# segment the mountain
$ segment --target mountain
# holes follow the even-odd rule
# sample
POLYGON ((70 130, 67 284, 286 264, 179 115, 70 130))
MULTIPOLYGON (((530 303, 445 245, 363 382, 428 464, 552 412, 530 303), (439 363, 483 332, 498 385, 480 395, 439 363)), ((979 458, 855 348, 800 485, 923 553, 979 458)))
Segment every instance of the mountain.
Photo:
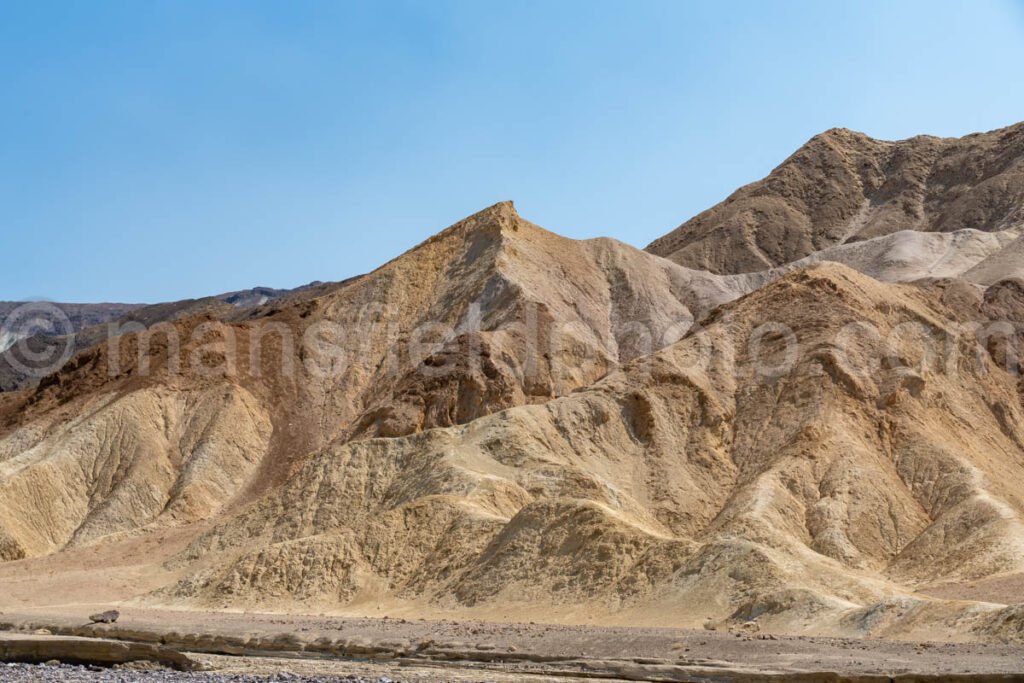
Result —
POLYGON ((999 232, 1024 225, 1024 123, 1003 129, 953 140, 924 136, 896 142, 881 141, 846 129, 834 129, 816 136, 763 179, 741 188, 720 204, 696 216, 648 246, 646 250, 688 267, 719 273, 748 273, 783 265, 828 248, 905 231, 949 233, 965 230, 999 232))
POLYGON ((56 327, 54 331, 58 333, 76 332, 91 326, 100 325, 124 316, 140 306, 129 304, 76 304, 40 302, 8 302, 0 301, 0 353, 5 352, 20 339, 32 331, 16 329, 20 325, 29 324, 30 320, 22 318, 31 318, 35 311, 22 309, 27 305, 45 303, 47 309, 51 305, 60 311, 67 320, 64 324, 67 329, 56 327))
POLYGON ((557 603, 580 614, 626 613, 630 621, 691 626, 712 621, 760 619, 766 626, 792 631, 812 617, 816 628, 857 635, 897 627, 908 604, 980 630, 999 620, 1006 610, 929 599, 922 594, 930 585, 1024 571, 1023 546, 1024 412, 1018 385, 988 357, 971 355, 977 340, 948 322, 957 318, 937 290, 882 284, 841 266, 828 265, 795 272, 715 312, 697 334, 622 366, 585 390, 538 405, 521 406, 454 427, 398 438, 332 442, 307 461, 282 486, 239 514, 216 523, 175 559, 187 577, 160 594, 166 604, 304 609, 315 606, 438 604, 479 613, 524 612, 557 603), (929 359, 926 339, 896 340, 895 329, 909 322, 932 327, 938 344, 954 338, 967 357, 946 363, 929 359), (748 340, 765 319, 789 327, 800 347, 784 370, 784 337, 767 335, 759 358, 751 356, 748 340), (878 330, 837 349, 836 340, 851 320, 878 330), (873 371, 867 360, 899 358, 873 371))
POLYGON ((0 586, 27 579, 0 597, 0 609, 45 592, 47 605, 88 602, 93 594, 179 609, 304 611, 718 627, 754 621, 767 632, 1024 641, 1018 596, 1024 570, 1024 384, 1020 373, 1024 312, 1019 204, 1012 205, 1017 127, 955 141, 926 138, 887 144, 841 130, 817 137, 759 186, 744 188, 700 222, 663 240, 685 245, 663 257, 610 239, 570 240, 530 223, 507 201, 473 214, 364 276, 238 304, 218 298, 132 310, 122 319, 141 323, 117 334, 86 327, 76 336, 73 356, 54 373, 0 396, 0 586), (750 208, 763 200, 782 202, 789 218, 758 223, 761 237, 782 226, 784 250, 759 262, 727 216, 773 216, 750 208), (859 206, 855 232, 841 219, 850 204, 859 206), (896 220, 916 205, 924 222, 896 220), (789 195, 769 196, 787 181, 789 195))
POLYGON ((0 302, 0 392, 22 389, 32 385, 39 379, 38 372, 66 354, 89 348, 125 330, 148 327, 191 315, 208 314, 223 319, 233 319, 275 300, 307 295, 329 285, 315 282, 292 290, 259 287, 207 297, 156 304, 76 304, 41 302, 0 302), (24 349, 12 348, 20 339, 24 349), (41 324, 29 324, 36 318, 41 324))
POLYGON ((644 355, 683 335, 696 317, 754 287, 759 279, 699 274, 609 239, 575 243, 522 220, 508 202, 466 219, 368 275, 228 321, 210 313, 170 319, 160 330, 124 335, 115 344, 93 345, 31 391, 12 396, 0 413, 9 428, 0 443, 0 548, 7 560, 38 555, 155 525, 192 522, 207 518, 235 500, 274 487, 293 466, 334 441, 399 436, 466 422, 516 405, 543 403, 589 385, 622 363, 644 355))

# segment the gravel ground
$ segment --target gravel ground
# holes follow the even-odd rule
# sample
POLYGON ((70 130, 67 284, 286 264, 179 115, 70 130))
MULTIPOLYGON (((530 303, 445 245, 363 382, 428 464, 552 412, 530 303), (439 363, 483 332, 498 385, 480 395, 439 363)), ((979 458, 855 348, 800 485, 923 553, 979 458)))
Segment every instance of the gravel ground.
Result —
MULTIPOLYGON (((528 678, 539 683, 578 683, 581 675, 670 680, 713 670, 718 675, 784 671, 807 674, 834 672, 845 675, 886 677, 912 673, 947 682, 952 675, 987 676, 989 680, 1024 680, 1024 649, 1021 645, 900 641, 776 635, 756 632, 716 630, 693 631, 647 627, 593 626, 466 621, 161 610, 131 607, 123 609, 116 625, 84 625, 85 615, 100 610, 96 605, 76 606, 72 611, 47 608, 28 614, 0 614, 0 637, 47 638, 35 632, 45 629, 62 637, 108 638, 164 644, 201 663, 206 674, 187 676, 171 672, 141 677, 118 669, 83 677, 30 669, 31 675, 6 673, 0 663, 0 683, 7 681, 254 681, 379 681, 386 677, 405 683, 520 683, 528 678), (228 646, 248 654, 227 656, 228 646), (297 674, 295 679, 281 678, 283 672, 297 674)), ((51 651, 44 658, 60 658, 51 651)))
POLYGON ((149 683, 276 683, 280 682, 307 683, 407 683, 401 680, 387 677, 367 678, 356 675, 338 677, 331 675, 301 675, 285 672, 264 676, 243 674, 185 673, 166 670, 148 670, 129 667, 107 669, 96 667, 57 665, 0 664, 0 683, 149 683))

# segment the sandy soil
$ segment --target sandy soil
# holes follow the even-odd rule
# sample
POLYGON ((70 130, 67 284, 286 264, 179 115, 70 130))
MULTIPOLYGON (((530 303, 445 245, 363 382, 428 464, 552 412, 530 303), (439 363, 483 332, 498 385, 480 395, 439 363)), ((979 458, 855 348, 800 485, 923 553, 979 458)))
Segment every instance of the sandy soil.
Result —
POLYGON ((157 531, 118 542, 70 549, 58 554, 14 562, 0 563, 0 610, 12 610, 27 606, 44 607, 51 605, 63 607, 86 603, 118 602, 144 595, 174 579, 175 574, 163 568, 162 561, 184 548, 203 528, 200 524, 189 527, 157 531))
POLYGON ((1024 574, 1014 573, 962 583, 944 583, 923 589, 921 593, 938 598, 952 600, 965 600, 998 603, 1016 602, 1018 596, 1024 595, 1024 574))

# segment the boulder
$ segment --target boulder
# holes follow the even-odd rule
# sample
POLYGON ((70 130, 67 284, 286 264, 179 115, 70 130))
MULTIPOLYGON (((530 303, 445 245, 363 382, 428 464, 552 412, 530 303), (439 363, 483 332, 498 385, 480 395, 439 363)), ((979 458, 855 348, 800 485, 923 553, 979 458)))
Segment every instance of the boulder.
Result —
POLYGON ((89 618, 92 623, 101 623, 108 624, 116 622, 120 615, 119 610, 109 610, 96 614, 90 615, 89 618))

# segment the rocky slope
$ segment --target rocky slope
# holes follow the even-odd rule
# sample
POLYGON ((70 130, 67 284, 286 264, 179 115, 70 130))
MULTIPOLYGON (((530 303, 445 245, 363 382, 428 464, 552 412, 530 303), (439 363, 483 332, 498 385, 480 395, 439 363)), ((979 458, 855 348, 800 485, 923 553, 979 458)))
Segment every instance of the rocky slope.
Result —
MULTIPOLYGON (((978 338, 955 327, 956 316, 936 293, 918 287, 884 285, 837 265, 788 275, 715 314, 700 332, 609 375, 588 390, 541 405, 518 407, 456 427, 400 438, 334 442, 311 458, 281 488, 205 533, 177 560, 188 567, 187 578, 162 595, 166 601, 205 605, 347 605, 389 600, 440 603, 453 609, 567 605, 594 613, 623 610, 694 627, 705 620, 753 619, 791 629, 797 617, 845 621, 853 631, 870 632, 925 600, 914 591, 936 582, 963 581, 1024 570, 1023 496, 1015 484, 1024 474, 1024 421, 1016 379, 977 350, 978 338), (907 322, 928 326, 964 355, 955 361, 929 359, 926 341, 895 334, 907 322), (782 338, 768 334, 755 358, 747 341, 763 320, 775 320, 791 328, 800 346, 786 366, 782 338), (874 325, 879 335, 852 336, 847 345, 836 345, 851 320, 874 325)), ((934 602, 936 610, 950 620, 967 619, 963 608, 934 602)), ((994 610, 970 618, 998 618, 994 610)))
POLYGON ((719 273, 754 272, 789 263, 836 245, 865 240, 906 230, 946 233, 967 230, 998 232, 1024 224, 1024 123, 1003 129, 953 140, 922 136, 897 142, 880 141, 846 129, 832 129, 812 139, 764 179, 739 189, 722 203, 704 212, 649 245, 646 250, 689 267, 719 273))
POLYGON ((761 628, 795 632, 1024 639, 1014 595, 1024 569, 1024 387, 1019 372, 1024 306, 1020 216, 1014 186, 1021 127, 956 141, 929 139, 886 144, 835 130, 817 138, 758 187, 751 186, 662 243, 672 260, 607 239, 569 241, 528 222, 507 201, 470 216, 365 276, 299 291, 252 307, 222 302, 181 310, 150 309, 142 329, 114 337, 81 335, 83 348, 58 372, 23 390, 0 394, 0 560, 44 562, 102 546, 139 554, 138 539, 176 538, 163 555, 136 558, 164 580, 123 597, 179 607, 455 614, 543 619, 556 606, 561 619, 690 626, 756 620, 761 628), (705 230, 715 216, 773 216, 756 205, 784 185, 785 211, 753 232, 786 236, 774 257, 726 219, 705 230), (984 593, 987 603, 959 600, 984 593))
POLYGON ((273 487, 295 466, 329 443, 378 436, 402 436, 434 427, 465 423, 511 406, 545 402, 591 384, 621 362, 637 358, 683 335, 695 317, 757 285, 759 278, 715 276, 693 272, 611 240, 574 243, 523 221, 506 202, 465 220, 369 275, 250 313, 245 319, 227 322, 207 312, 89 348, 33 390, 10 395, 0 411, 8 428, 0 440, 0 550, 10 560, 149 528, 199 521, 273 487))

